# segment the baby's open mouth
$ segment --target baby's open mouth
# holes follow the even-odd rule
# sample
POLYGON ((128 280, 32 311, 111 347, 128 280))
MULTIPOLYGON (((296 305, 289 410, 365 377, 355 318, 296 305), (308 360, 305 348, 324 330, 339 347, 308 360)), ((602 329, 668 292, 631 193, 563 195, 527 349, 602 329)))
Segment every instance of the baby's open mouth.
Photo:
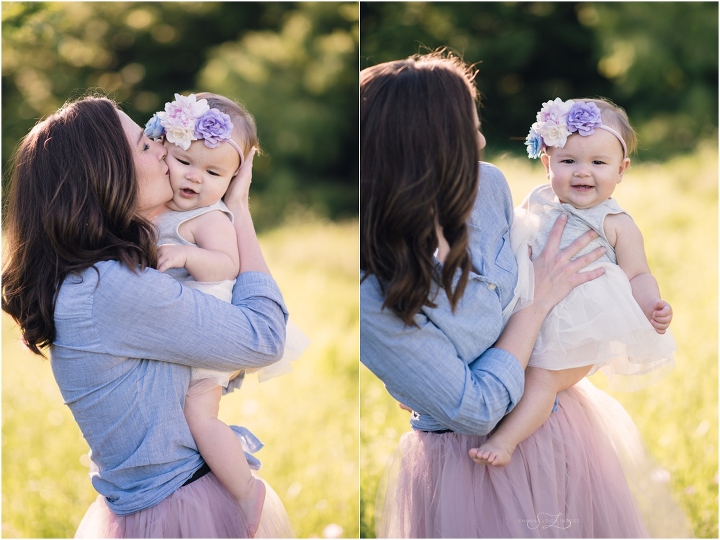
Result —
POLYGON ((181 192, 182 193, 187 196, 191 196, 196 195, 196 192, 188 188, 184 188, 180 190, 181 192))
POLYGON ((574 188, 573 189, 581 191, 585 191, 590 190, 594 188, 594 186, 586 185, 574 185, 570 187, 574 188))

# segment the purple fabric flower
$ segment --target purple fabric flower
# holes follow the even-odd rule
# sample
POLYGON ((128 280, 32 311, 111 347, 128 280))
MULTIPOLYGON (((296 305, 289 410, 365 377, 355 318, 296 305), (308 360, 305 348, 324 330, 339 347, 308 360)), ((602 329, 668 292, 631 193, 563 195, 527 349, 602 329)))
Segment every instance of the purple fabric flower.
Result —
POLYGON ((145 135, 151 139, 155 139, 161 136, 165 133, 165 130, 161 123, 161 119, 159 118, 158 113, 155 113, 151 119, 147 123, 144 130, 145 135))
POLYGON ((572 106, 567 116, 567 123, 568 129, 572 132, 576 131, 583 136, 588 136, 594 134, 594 128, 602 125, 601 116, 601 112, 595 103, 589 102, 577 101, 572 106))
POLYGON ((228 115, 214 108, 203 113, 198 119, 195 126, 195 136, 199 139, 204 139, 207 147, 214 148, 218 147, 221 142, 230 138, 233 126, 231 119, 228 115))
POLYGON ((527 146, 528 157, 535 159, 540 156, 544 144, 542 137, 533 129, 531 129, 526 139, 525 145, 527 146))

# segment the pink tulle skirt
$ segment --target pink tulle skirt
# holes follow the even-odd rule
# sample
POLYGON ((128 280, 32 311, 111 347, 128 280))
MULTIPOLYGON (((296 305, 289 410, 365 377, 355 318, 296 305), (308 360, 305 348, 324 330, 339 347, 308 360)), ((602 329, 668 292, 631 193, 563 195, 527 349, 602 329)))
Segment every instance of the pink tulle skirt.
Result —
POLYGON ((378 495, 376 510, 377 537, 441 538, 518 537, 605 538, 639 538, 651 536, 681 538, 692 536, 685 514, 674 502, 665 484, 667 477, 659 472, 645 452, 634 424, 619 403, 586 380, 559 395, 559 408, 538 431, 518 446, 509 465, 503 468, 475 464, 468 456, 468 450, 481 445, 487 437, 447 433, 410 432, 402 437, 399 448, 388 464, 378 495))
MULTIPOLYGON (((235 501, 213 473, 209 472, 198 480, 180 488, 156 506, 125 516, 117 516, 107 506, 103 497, 99 496, 86 513, 77 530, 75 538, 246 538, 247 525, 235 501)), ((294 534, 287 514, 279 497, 265 481, 267 492, 259 529, 255 538, 292 538, 294 534)))

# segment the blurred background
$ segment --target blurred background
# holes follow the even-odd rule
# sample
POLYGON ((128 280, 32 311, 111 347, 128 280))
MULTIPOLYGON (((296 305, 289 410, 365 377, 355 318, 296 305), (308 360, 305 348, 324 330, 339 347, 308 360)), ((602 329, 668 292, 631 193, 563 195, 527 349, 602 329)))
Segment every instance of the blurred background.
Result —
MULTIPOLYGON (((348 2, 2 2, 2 151, 3 171, 18 142, 39 119, 91 88, 99 88, 113 96, 140 126, 177 93, 212 91, 241 101, 256 118, 263 154, 254 161, 251 208, 264 253, 295 322, 311 340, 311 345, 295 365, 293 373, 260 384, 250 375, 241 390, 222 399, 220 418, 226 422, 248 426, 266 445, 257 455, 264 464, 260 472, 284 501, 298 537, 358 537, 358 182, 358 3, 348 2)), ((2 366, 2 537, 71 537, 95 495, 88 478, 88 448, 69 410, 64 406, 47 361, 28 352, 20 344, 18 327, 3 313, 2 366)))
POLYGON ((642 159, 663 159, 676 154, 694 150, 699 142, 717 136, 718 98, 718 4, 710 2, 607 2, 491 2, 483 3, 429 2, 387 3, 361 2, 361 35, 360 68, 446 46, 478 69, 477 85, 482 94, 481 119, 489 154, 504 150, 524 152, 523 142, 542 102, 559 97, 563 99, 598 96, 608 97, 626 109, 639 136, 642 159))
POLYGON ((112 95, 141 127, 177 93, 208 91, 222 94, 242 102, 256 118, 261 146, 267 154, 254 162, 253 209, 257 227, 276 226, 285 214, 306 209, 333 218, 357 215, 357 185, 358 3, 196 2, 2 2, 2 157, 4 165, 18 142, 40 118, 54 111, 70 97, 79 97, 86 89, 98 87, 112 95))
MULTIPOLYGON (((534 186, 547 182, 542 163, 528 159, 523 142, 543 101, 604 95, 625 108, 639 137, 639 152, 613 195, 643 231, 648 259, 663 296, 674 308, 672 328, 677 343, 676 370, 658 384, 634 393, 611 393, 631 414, 657 464, 653 480, 669 487, 688 516, 696 537, 718 537, 718 411, 717 407, 718 283, 717 193, 718 181, 718 3, 705 2, 455 2, 360 3, 360 68, 446 47, 478 68, 476 84, 482 95, 479 113, 487 143, 484 159, 498 165, 507 178, 517 205, 534 186)), ((388 395, 381 382, 362 366, 360 377, 361 427, 361 537, 374 537, 374 499, 386 460, 396 450, 400 436, 409 430, 409 418, 388 395)), ((606 379, 601 373, 591 378, 594 384, 607 391, 606 379)))

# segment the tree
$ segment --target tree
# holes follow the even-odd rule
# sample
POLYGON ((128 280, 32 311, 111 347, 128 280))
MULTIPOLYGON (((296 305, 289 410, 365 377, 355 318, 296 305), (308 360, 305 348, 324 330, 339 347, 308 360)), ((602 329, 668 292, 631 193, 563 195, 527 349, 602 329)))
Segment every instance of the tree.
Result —
POLYGON ((623 106, 640 135, 640 158, 655 159, 694 148, 701 139, 717 137, 717 103, 718 7, 716 3, 698 2, 626 3, 506 2, 440 3, 411 2, 407 3, 361 3, 361 68, 381 62, 404 57, 445 46, 478 67, 477 85, 482 94, 481 118, 490 151, 524 152, 523 142, 542 102, 558 97, 565 98, 604 96, 623 106))
POLYGON ((258 120, 260 139, 268 153, 256 161, 253 203, 259 226, 275 224, 292 202, 314 207, 318 212, 333 217, 357 214, 357 87, 358 9, 356 3, 174 2, 58 2, 36 3, 15 2, 2 4, 3 91, 3 128, 2 143, 4 168, 18 142, 40 118, 56 110, 66 99, 80 96, 89 88, 100 88, 119 101, 130 117, 142 125, 176 93, 186 94, 203 90, 225 94, 244 103, 258 120), (227 69, 227 77, 218 77, 219 69, 227 69), (261 79, 256 77, 258 68, 266 75, 261 79))

